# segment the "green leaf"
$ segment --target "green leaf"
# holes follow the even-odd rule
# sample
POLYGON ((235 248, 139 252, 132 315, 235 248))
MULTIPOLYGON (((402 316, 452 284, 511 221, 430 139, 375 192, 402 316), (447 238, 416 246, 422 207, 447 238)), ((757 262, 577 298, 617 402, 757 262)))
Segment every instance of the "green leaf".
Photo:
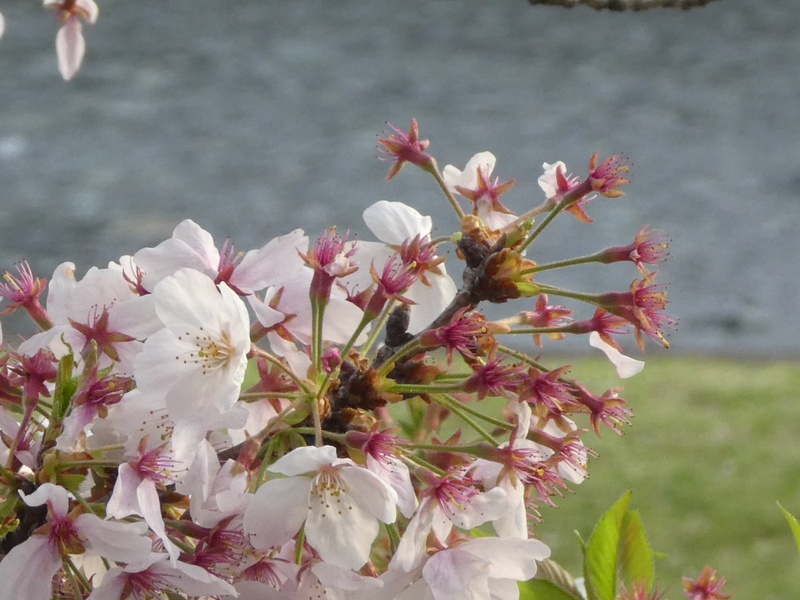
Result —
POLYGON ((584 574, 588 600, 612 600, 616 599, 617 581, 617 576, 622 538, 623 526, 625 522, 632 491, 628 491, 601 518, 596 525, 587 543, 584 554, 584 574))
POLYGON ((649 592, 653 584, 655 576, 654 553, 649 543, 639 512, 635 510, 628 510, 623 524, 620 562, 621 576, 628 589, 632 589, 634 583, 645 583, 649 592))
POLYGON ((551 581, 535 579, 520 584, 520 600, 580 600, 580 597, 572 595, 551 581))
POLYGON ((798 548, 798 552, 800 552, 800 523, 796 517, 795 517, 778 502, 778 506, 789 524, 795 539, 796 544, 798 548))

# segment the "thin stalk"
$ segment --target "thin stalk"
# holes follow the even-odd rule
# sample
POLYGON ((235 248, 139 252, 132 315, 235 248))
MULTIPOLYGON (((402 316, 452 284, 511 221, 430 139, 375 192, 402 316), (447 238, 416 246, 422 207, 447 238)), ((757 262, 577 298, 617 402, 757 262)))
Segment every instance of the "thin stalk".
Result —
POLYGON ((395 299, 390 299, 379 318, 375 322, 367 340, 361 347, 361 353, 366 354, 374 344, 383 329, 385 323, 388 319, 397 302, 395 299))
MULTIPOLYGON (((460 408, 474 416, 483 420, 497 427, 511 431, 516 427, 512 424, 507 422, 487 415, 468 405, 459 403, 460 408)), ((450 400, 454 401, 456 400, 452 399, 450 400)))
POLYGON ((319 372, 321 369, 321 360, 323 336, 323 322, 325 307, 325 303, 320 301, 312 294, 311 300, 312 314, 312 363, 319 372))
POLYGON ((590 294, 568 290, 545 284, 539 284, 540 292, 556 296, 571 298, 591 304, 598 305, 598 296, 595 294, 590 294))
POLYGON ((462 382, 457 384, 430 385, 418 384, 393 384, 387 391, 395 393, 422 395, 421 394, 435 393, 458 392, 463 390, 462 382))
POLYGON ((446 398, 434 400, 450 410, 463 420, 479 435, 489 443, 495 446, 499 446, 499 442, 479 424, 476 422, 468 412, 463 410, 458 402, 449 397, 444 397, 446 398))
POLYGON ((579 257, 538 265, 529 269, 522 271, 522 274, 536 273, 548 270, 597 262, 602 262, 603 252, 599 252, 594 254, 579 257))
POLYGON ((432 175, 448 200, 460 220, 464 220, 465 214, 455 197, 446 186, 442 175, 438 168, 438 165, 433 158, 431 168, 426 170, 432 175))

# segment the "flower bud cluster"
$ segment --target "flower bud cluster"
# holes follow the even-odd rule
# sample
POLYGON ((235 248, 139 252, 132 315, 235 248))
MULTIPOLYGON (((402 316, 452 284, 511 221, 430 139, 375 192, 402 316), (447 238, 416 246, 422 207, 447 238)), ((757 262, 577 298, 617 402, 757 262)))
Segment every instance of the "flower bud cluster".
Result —
POLYGON ((623 355, 616 338, 627 333, 665 343, 663 329, 673 326, 664 292, 646 266, 665 260, 666 239, 642 229, 631 244, 550 264, 537 264, 533 244, 559 214, 569 213, 586 221, 585 205, 596 196, 619 197, 628 167, 615 155, 600 162, 594 155, 584 178, 567 174, 563 162, 543 166, 541 203, 517 213, 499 200, 512 186, 491 176, 496 159, 489 151, 476 154, 463 171, 449 165, 440 171, 414 120, 408 133, 396 129, 380 140, 392 176, 409 163, 432 175, 456 215, 453 224, 438 223, 436 238, 431 218, 400 202, 377 201, 363 216, 376 241, 346 239, 330 229, 313 241, 300 229, 269 241, 261 248, 237 252, 229 240, 220 245, 191 219, 179 224, 169 239, 79 276, 75 264, 64 262, 46 283, 24 262, 0 284, 5 313, 26 310, 40 330, 22 343, 5 342, 0 353, 0 582, 0 599, 204 597, 393 599, 417 597, 486 599, 513 596, 514 583, 532 578, 550 550, 534 536, 542 505, 554 506, 563 493, 584 481, 593 452, 586 439, 589 430, 620 432, 632 415, 618 388, 595 392, 570 377, 568 367, 525 352, 572 335, 589 334, 625 377, 639 371, 642 363, 623 355), (634 262, 639 276, 627 291, 593 292, 560 289, 546 282, 547 271, 583 263, 634 262), (481 311, 490 302, 512 308, 506 318, 491 320, 481 311), (464 263, 462 284, 454 282, 447 260, 464 263), (590 306, 580 318, 560 301, 590 306))

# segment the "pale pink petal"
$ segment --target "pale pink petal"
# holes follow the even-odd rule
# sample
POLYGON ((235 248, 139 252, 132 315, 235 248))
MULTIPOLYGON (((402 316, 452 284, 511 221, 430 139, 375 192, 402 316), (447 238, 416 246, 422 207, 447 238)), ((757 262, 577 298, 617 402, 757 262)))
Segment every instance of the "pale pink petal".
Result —
POLYGON ((405 295, 416 303, 411 308, 408 332, 414 334, 420 332, 442 313, 455 296, 457 289, 455 282, 444 272, 444 265, 440 265, 441 275, 427 274, 431 285, 427 286, 423 282, 419 281, 408 290, 405 295))
POLYGON ((339 493, 334 500, 332 493, 320 498, 312 498, 312 508, 308 513, 305 528, 306 540, 319 554, 323 560, 337 566, 357 570, 363 566, 368 560, 372 544, 379 532, 379 524, 373 515, 347 493, 339 493))
POLYGON ((301 229, 297 229, 290 233, 272 240, 260 249, 247 252, 234 270, 230 283, 243 292, 250 293, 278 283, 287 279, 297 270, 304 266, 304 261, 298 252, 306 252, 308 247, 308 238, 301 229))
POLYGON ((527 510, 525 502, 525 490, 524 486, 518 479, 512 482, 510 477, 504 477, 500 482, 500 486, 506 493, 508 507, 504 514, 499 518, 491 522, 493 527, 498 535, 505 538, 527 539, 528 535, 527 510))
POLYGON ((475 600, 491 598, 488 579, 488 571, 486 562, 458 548, 441 551, 435 554, 428 560, 422 570, 424 580, 430 587, 436 600, 475 600))
POLYGON ((541 541, 534 539, 515 539, 491 537, 473 538, 458 548, 489 563, 489 576, 493 578, 523 581, 533 578, 537 571, 537 562, 550 557, 550 549, 541 541))
POLYGON ((143 479, 137 488, 136 493, 139 508, 138 513, 143 517, 150 528, 162 541, 164 547, 168 553, 174 567, 180 554, 179 548, 169 539, 166 533, 163 518, 161 512, 161 507, 155 483, 149 479, 143 479))
POLYGON ((55 545, 50 543, 48 536, 38 535, 32 535, 24 542, 14 547, 10 551, 0 562, 0 600, 49 600, 52 595, 52 579, 61 566, 62 562, 61 557, 55 545))
POLYGON ((366 460, 367 468, 374 472, 391 486, 398 496, 397 505, 403 515, 410 519, 418 507, 418 500, 411 481, 409 469, 405 463, 394 457, 386 457, 383 461, 379 461, 368 454, 366 460))
POLYGON ((181 334, 187 325, 199 328, 205 327, 210 323, 218 322, 218 315, 222 309, 223 299, 212 279, 198 271, 190 268, 185 268, 177 271, 171 276, 164 279, 155 287, 153 294, 156 298, 155 309, 158 316, 167 327, 172 329, 181 334))
POLYGON ((393 202, 382 200, 368 207, 363 214, 364 221, 377 238, 386 244, 399 245, 419 234, 423 236, 430 233, 432 228, 432 222, 431 217, 422 215, 413 208, 400 202, 393 202))
POLYGON ((191 597, 217 596, 223 594, 236 594, 235 588, 227 582, 213 575, 206 570, 198 566, 179 562, 172 566, 168 562, 162 561, 152 565, 148 570, 168 582, 178 590, 191 597))
POLYGON ((100 555, 111 560, 129 563, 139 561, 149 555, 151 548, 151 541, 142 535, 147 530, 147 526, 144 522, 128 523, 121 523, 103 520, 93 514, 84 513, 75 518, 75 525, 81 538, 86 540, 88 548, 100 555))
POLYGON ((496 519, 502 516, 505 512, 508 506, 505 491, 498 487, 496 487, 484 493, 473 496, 468 503, 466 503, 462 510, 455 512, 449 516, 454 524, 463 529, 470 530, 488 521, 496 519))
POLYGON ((95 588, 87 598, 87 600, 120 600, 123 596, 124 591, 127 584, 127 577, 125 572, 119 567, 112 567, 104 576, 101 583, 95 588))
POLYGON ((347 493, 357 500, 372 516, 385 523, 393 523, 396 519, 396 506, 398 498, 396 492, 378 476, 367 469, 357 466, 341 468, 339 472, 341 480, 345 483, 348 488, 347 493))
POLYGON ((551 198, 555 196, 558 189, 558 185, 556 179, 556 173, 559 168, 564 172, 566 171, 566 167, 565 163, 561 161, 551 164, 547 163, 543 163, 543 174, 538 179, 538 183, 541 189, 544 191, 546 198, 551 198))
POLYGON ((615 348, 603 341, 598 332, 591 332, 589 339, 590 345, 603 351, 615 367, 620 378, 628 378, 637 374, 643 370, 645 363, 622 354, 615 348))
POLYGON ((65 262, 56 267, 48 285, 47 304, 47 309, 50 316, 54 323, 64 324, 68 322, 70 308, 77 283, 75 276, 76 265, 71 262, 65 262))
MULTIPOLYGON (((173 239, 180 240, 185 245, 186 251, 185 257, 193 256, 194 263, 205 268, 198 268, 196 269, 205 272, 208 268, 208 273, 215 272, 218 267, 220 257, 219 252, 214 242, 212 235, 190 219, 186 219, 176 226, 173 232, 173 239)), ((192 265, 187 264, 182 266, 196 268, 192 265)))
POLYGON ((434 511, 429 508, 431 500, 426 500, 420 507, 414 516, 410 520, 402 537, 392 560, 392 564, 396 564, 404 571, 408 572, 419 565, 425 553, 425 544, 432 525, 434 511))
POLYGON ((82 25, 77 15, 71 15, 59 30, 56 37, 56 47, 59 70, 62 76, 65 81, 71 79, 79 69, 85 53, 85 44, 82 32, 82 25))
POLYGON ((75 8, 81 11, 82 15, 88 23, 94 24, 99 16, 99 9, 94 0, 76 0, 75 4, 75 8))
POLYGON ((253 546, 262 550, 284 544, 296 535, 305 520, 308 513, 309 494, 311 479, 302 476, 268 481, 259 488, 250 502, 243 519, 244 530, 253 546))
POLYGON ((254 295, 247 296, 247 300, 252 308, 259 323, 267 329, 282 322, 287 318, 285 314, 269 306, 269 300, 280 290, 273 288, 268 291, 263 301, 254 295))
POLYGON ((107 518, 122 519, 130 515, 139 514, 139 509, 137 497, 137 489, 141 481, 141 478, 129 463, 122 463, 119 467, 114 489, 106 507, 106 514, 107 518))
POLYGON ((463 172, 451 165, 446 165, 442 173, 443 178, 448 189, 451 193, 458 193, 456 186, 463 187, 472 190, 477 189, 478 179, 478 169, 480 169, 483 175, 488 178, 492 172, 496 163, 496 158, 491 152, 485 151, 476 154, 469 160, 463 171, 463 172))
POLYGON ((32 494, 26 494, 21 491, 19 493, 24 502, 29 506, 40 506, 46 503, 50 505, 54 514, 59 517, 67 514, 69 503, 69 498, 67 490, 60 486, 50 483, 42 483, 32 494))
POLYGON ((335 447, 329 446, 317 447, 311 446, 307 446, 297 448, 286 454, 269 467, 270 472, 278 473, 289 476, 303 475, 309 473, 315 473, 324 467, 330 465, 337 460, 335 447))

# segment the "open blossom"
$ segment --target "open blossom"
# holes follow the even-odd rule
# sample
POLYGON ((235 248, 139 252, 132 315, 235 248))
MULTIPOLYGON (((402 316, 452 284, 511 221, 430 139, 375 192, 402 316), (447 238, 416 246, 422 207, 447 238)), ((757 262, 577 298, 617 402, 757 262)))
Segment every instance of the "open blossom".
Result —
POLYGON ((60 21, 62 25, 56 36, 56 46, 59 69, 64 80, 70 80, 80 67, 85 53, 85 43, 82 31, 82 20, 94 25, 97 19, 99 10, 94 0, 44 0, 44 6, 56 10, 60 21))
POLYGON ((203 568, 182 562, 172 563, 166 560, 167 554, 151 553, 147 559, 123 567, 114 567, 105 574, 101 583, 89 596, 87 600, 115 600, 166 597, 161 595, 168 592, 170 596, 175 593, 192 597, 216 597, 222 594, 236 595, 236 590, 231 584, 211 574, 203 568))
POLYGON ((182 268, 191 268, 205 274, 218 284, 223 282, 240 295, 247 295, 264 288, 302 266, 303 262, 297 251, 307 247, 308 239, 300 229, 271 240, 261 248, 243 253, 238 252, 228 240, 219 251, 210 233, 188 218, 176 226, 171 237, 155 247, 141 249, 133 255, 133 263, 142 273, 141 283, 145 289, 152 291, 158 282, 182 268))
MULTIPOLYGON (((391 202, 383 200, 376 203, 364 211, 364 219, 368 227, 382 243, 360 241, 356 258, 362 268, 344 279, 346 285, 363 289, 368 287, 372 282, 369 271, 364 265, 374 264, 378 268, 382 268, 393 254, 402 250, 405 243, 418 237, 423 242, 429 242, 432 229, 431 217, 422 215, 414 209, 400 202, 391 202)), ((411 307, 408 331, 412 333, 418 333, 441 313, 456 294, 456 285, 445 269, 444 265, 426 256, 424 262, 401 251, 402 264, 428 264, 430 268, 417 273, 417 279, 402 295, 415 303, 411 307)), ((420 245, 416 246, 421 250, 428 250, 420 245)))
POLYGON ((284 456, 269 467, 270 472, 282 474, 287 477, 269 480, 257 490, 244 516, 245 531, 254 547, 264 550, 290 542, 304 524, 306 540, 319 554, 324 561, 344 568, 359 569, 367 562, 372 544, 379 531, 379 522, 394 523, 396 516, 397 493, 378 476, 348 459, 338 459, 334 448, 330 446, 318 447, 299 447, 284 456))
POLYGON ((550 558, 550 549, 540 540, 487 537, 480 537, 463 541, 436 552, 425 560, 424 564, 410 571, 405 571, 393 565, 381 578, 384 588, 353 597, 359 600, 483 600, 514 599, 520 597, 517 582, 532 579, 538 570, 537 562, 550 558))
POLYGON ((146 530, 145 523, 121 523, 105 521, 90 513, 69 512, 69 496, 65 488, 46 482, 29 495, 21 494, 25 503, 29 506, 47 505, 49 518, 46 524, 22 543, 12 548, 0 563, 0 600, 49 600, 52 596, 51 581, 62 564, 62 556, 89 551, 109 560, 128 562, 136 562, 146 557, 151 549, 151 542, 142 535, 146 530))
POLYGON ((32 354, 40 348, 49 347, 59 359, 71 350, 78 354, 87 353, 95 343, 100 354, 100 367, 114 365, 115 371, 124 374, 132 373, 134 357, 142 350, 142 339, 158 330, 161 325, 156 316, 152 298, 138 296, 132 292, 118 265, 113 265, 103 269, 91 268, 79 282, 75 277, 75 264, 66 261, 57 267, 48 286, 47 311, 53 325, 50 329, 33 336, 18 346, 21 354, 32 354))
POLYGON ((508 509, 507 497, 504 490, 497 488, 484 492, 479 491, 470 479, 454 473, 440 477, 431 474, 426 477, 430 485, 420 494, 421 498, 419 508, 409 523, 393 559, 402 569, 409 571, 419 565, 425 553, 425 545, 428 536, 432 531, 440 542, 444 542, 452 530, 454 525, 465 530, 472 529, 489 521, 500 518, 508 509))
POLYGON ((230 409, 238 398, 247 362, 247 353, 250 349, 248 313, 242 300, 224 283, 217 287, 210 278, 195 270, 186 268, 159 282, 154 289, 155 309, 164 327, 146 340, 141 354, 137 356, 134 367, 137 384, 142 392, 165 398, 170 417, 175 420, 210 411, 217 413, 230 409))
POLYGON ((446 185, 450 192, 462 195, 474 204, 473 214, 479 217, 489 229, 500 229, 517 219, 517 216, 500 202, 500 196, 510 190, 514 183, 513 179, 501 184, 497 176, 493 181, 491 176, 496 160, 495 156, 490 152, 482 152, 475 155, 470 159, 462 172, 452 165, 446 165, 443 170, 442 175, 446 185))
POLYGON ((122 519, 130 515, 141 515, 150 528, 161 540, 170 557, 174 566, 180 552, 178 548, 169 538, 165 530, 158 490, 175 482, 174 470, 176 463, 166 452, 166 444, 148 449, 148 438, 142 438, 135 456, 126 462, 120 464, 114 490, 108 502, 106 513, 108 518, 122 519))

